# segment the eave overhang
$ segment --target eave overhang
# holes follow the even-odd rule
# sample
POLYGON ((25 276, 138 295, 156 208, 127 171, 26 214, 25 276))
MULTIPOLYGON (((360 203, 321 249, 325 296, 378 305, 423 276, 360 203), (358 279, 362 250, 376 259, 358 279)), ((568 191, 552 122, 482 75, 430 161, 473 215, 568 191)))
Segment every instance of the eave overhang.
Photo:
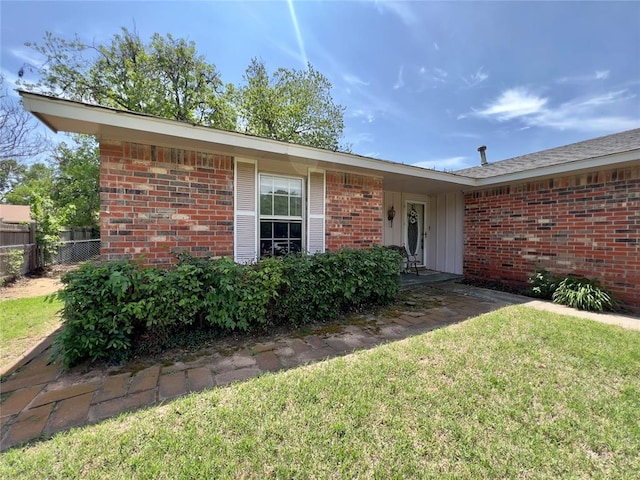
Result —
POLYGON ((305 164, 312 167, 372 175, 383 177, 385 190, 418 193, 438 193, 458 191, 471 187, 476 183, 474 179, 457 175, 394 162, 344 153, 336 152, 206 127, 198 126, 172 120, 97 106, 25 92, 19 92, 23 99, 23 107, 55 132, 70 132, 94 135, 100 139, 129 141, 169 147, 208 151, 240 157, 256 159, 266 159, 305 164))
POLYGON ((336 152, 202 126, 137 113, 129 112, 26 92, 20 91, 24 107, 53 131, 89 134, 101 139, 128 141, 168 147, 198 150, 254 159, 265 159, 306 165, 310 167, 365 174, 382 177, 385 190, 419 194, 434 194, 461 191, 470 191, 510 184, 587 172, 602 169, 640 165, 640 148, 624 152, 590 158, 486 178, 475 178, 384 160, 344 153, 336 152))

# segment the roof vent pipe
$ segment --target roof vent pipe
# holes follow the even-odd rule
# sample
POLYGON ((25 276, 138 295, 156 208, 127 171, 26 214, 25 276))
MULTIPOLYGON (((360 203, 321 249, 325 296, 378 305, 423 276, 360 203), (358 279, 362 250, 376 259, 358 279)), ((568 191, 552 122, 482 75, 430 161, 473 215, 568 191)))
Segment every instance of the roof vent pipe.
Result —
POLYGON ((485 151, 486 151, 487 147, 483 145, 483 146, 478 147, 477 151, 480 152, 481 158, 481 165, 484 166, 488 164, 485 151))

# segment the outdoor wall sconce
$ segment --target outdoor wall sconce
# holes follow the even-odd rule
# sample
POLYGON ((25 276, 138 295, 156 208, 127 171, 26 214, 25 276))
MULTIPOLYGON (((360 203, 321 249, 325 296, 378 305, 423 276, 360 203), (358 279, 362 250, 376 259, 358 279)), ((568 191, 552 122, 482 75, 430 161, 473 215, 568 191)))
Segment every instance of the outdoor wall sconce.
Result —
POLYGON ((388 217, 387 217, 390 223, 390 226, 393 227, 393 220, 395 216, 395 212, 396 214, 394 207, 392 206, 388 211, 387 213, 388 217))

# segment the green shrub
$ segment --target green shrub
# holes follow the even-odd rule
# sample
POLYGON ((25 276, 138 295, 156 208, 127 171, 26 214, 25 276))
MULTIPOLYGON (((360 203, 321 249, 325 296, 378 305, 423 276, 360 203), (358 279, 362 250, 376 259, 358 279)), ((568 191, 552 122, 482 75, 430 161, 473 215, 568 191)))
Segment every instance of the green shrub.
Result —
POLYGON ((185 253, 177 255, 178 263, 167 269, 152 267, 144 268, 134 262, 125 260, 96 264, 87 263, 76 271, 65 274, 62 279, 66 287, 59 294, 64 303, 63 326, 56 343, 67 367, 85 361, 121 361, 128 358, 134 345, 140 342, 148 342, 152 346, 146 351, 155 350, 173 334, 207 329, 212 332, 245 331, 278 323, 300 324, 316 320, 330 319, 368 304, 384 304, 392 300, 398 292, 400 258, 397 253, 381 248, 368 250, 347 250, 310 256, 297 255, 265 260, 253 265, 239 265, 229 258, 215 259, 197 258, 185 253))
POLYGON ((124 358, 131 347, 131 340, 134 327, 135 309, 130 306, 141 301, 140 290, 142 272, 136 265, 127 261, 119 261, 96 265, 87 262, 77 270, 66 274, 61 278, 66 287, 58 293, 64 303, 63 312, 63 326, 56 340, 57 351, 62 355, 65 367, 69 367, 88 358, 94 361, 102 360, 113 361, 124 358))
POLYGON ((396 252, 380 247, 375 247, 367 250, 345 249, 335 253, 331 252, 307 256, 301 254, 288 256, 283 259, 286 281, 286 288, 280 297, 278 304, 279 321, 298 325, 312 321, 334 318, 343 313, 360 308, 364 305, 387 304, 397 295, 399 284, 399 265, 402 257, 396 252))
POLYGON ((539 269, 533 276, 528 279, 531 286, 528 290, 529 295, 539 298, 550 300, 552 299, 553 294, 557 288, 561 280, 561 278, 544 269, 539 269))
POLYGON ((5 277, 0 279, 0 286, 13 282, 22 274, 22 266, 24 262, 24 249, 12 249, 5 256, 5 277))
POLYGON ((595 311, 611 311, 614 307, 614 302, 611 294, 602 287, 597 281, 584 278, 572 277, 570 276, 561 281, 553 294, 553 302, 565 305, 582 310, 595 311))

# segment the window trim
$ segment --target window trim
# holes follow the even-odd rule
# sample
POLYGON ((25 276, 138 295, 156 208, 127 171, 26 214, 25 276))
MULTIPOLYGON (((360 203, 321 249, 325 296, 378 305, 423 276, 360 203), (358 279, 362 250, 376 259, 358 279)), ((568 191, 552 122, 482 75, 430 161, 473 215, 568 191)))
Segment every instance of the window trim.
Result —
POLYGON ((301 252, 306 251, 307 236, 306 233, 307 220, 306 181, 306 177, 267 172, 259 172, 257 186, 257 202, 256 209, 257 225, 256 234, 258 258, 262 258, 261 239, 261 221, 266 221, 275 222, 279 221, 284 222, 300 222, 301 226, 301 252), (295 180, 300 182, 301 188, 300 194, 301 206, 301 216, 281 215, 265 215, 261 214, 261 192, 262 182, 264 177, 280 178, 290 180, 295 180))

